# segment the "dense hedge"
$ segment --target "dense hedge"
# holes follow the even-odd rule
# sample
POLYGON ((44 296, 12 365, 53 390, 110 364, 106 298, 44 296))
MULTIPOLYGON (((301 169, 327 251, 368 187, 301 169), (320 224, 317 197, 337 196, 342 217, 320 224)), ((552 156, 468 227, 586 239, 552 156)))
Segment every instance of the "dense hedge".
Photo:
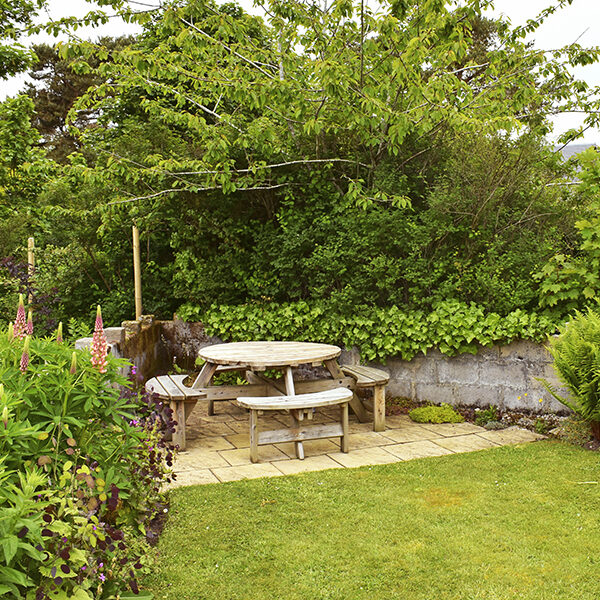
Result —
POLYGON ((448 355, 470 352, 475 353, 478 347, 520 339, 542 341, 557 330, 558 322, 554 319, 544 315, 515 310, 504 316, 492 312, 486 313, 481 306, 452 300, 436 304, 432 311, 403 311, 394 306, 388 308, 356 307, 350 315, 337 313, 331 307, 303 302, 278 304, 270 303, 229 306, 213 306, 206 310, 187 304, 179 309, 178 316, 184 320, 204 322, 207 333, 227 341, 242 341, 262 339, 295 340, 334 343, 348 348, 357 346, 364 361, 384 361, 391 356, 410 359, 420 352, 435 348, 448 355))

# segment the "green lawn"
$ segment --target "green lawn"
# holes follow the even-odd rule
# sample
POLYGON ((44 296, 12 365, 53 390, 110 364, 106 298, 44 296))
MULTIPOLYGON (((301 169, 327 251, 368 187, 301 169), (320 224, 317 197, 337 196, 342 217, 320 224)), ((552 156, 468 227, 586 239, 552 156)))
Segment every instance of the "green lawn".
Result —
POLYGON ((600 594, 600 484, 600 456, 562 443, 542 442, 533 444, 357 469, 333 470, 302 475, 187 488, 173 492, 170 518, 160 542, 157 571, 145 584, 157 599, 189 600, 318 599, 417 599, 504 600, 513 598, 542 599, 597 600, 600 594))

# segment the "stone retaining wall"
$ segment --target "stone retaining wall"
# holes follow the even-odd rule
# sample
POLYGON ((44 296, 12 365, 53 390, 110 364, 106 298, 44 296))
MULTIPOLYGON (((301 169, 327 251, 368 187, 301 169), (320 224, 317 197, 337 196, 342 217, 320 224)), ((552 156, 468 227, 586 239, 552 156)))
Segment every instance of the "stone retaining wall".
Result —
MULTIPOLYGON (((390 373, 390 381, 387 388, 388 397, 406 397, 414 400, 482 407, 494 405, 502 409, 563 413, 568 411, 546 391, 536 378, 544 378, 556 387, 561 388, 552 367, 552 357, 543 345, 525 341, 517 341, 507 345, 481 348, 476 355, 464 354, 453 357, 446 356, 437 351, 421 354, 409 361, 389 358, 384 365, 372 364, 390 373)), ((125 322, 120 352, 135 363, 139 372, 145 379, 171 370, 174 362, 185 371, 194 371, 196 354, 201 347, 222 342, 217 338, 207 336, 201 323, 188 323, 180 320, 158 321, 149 316, 137 321, 125 322)), ((343 364, 360 364, 360 355, 356 349, 344 350, 339 360, 343 364)))

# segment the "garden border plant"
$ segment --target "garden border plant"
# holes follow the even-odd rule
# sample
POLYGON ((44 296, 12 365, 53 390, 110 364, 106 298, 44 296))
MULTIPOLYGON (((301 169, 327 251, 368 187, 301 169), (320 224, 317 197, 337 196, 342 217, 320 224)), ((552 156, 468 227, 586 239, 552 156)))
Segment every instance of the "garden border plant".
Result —
POLYGON ((107 347, 99 311, 91 350, 75 350, 58 336, 41 339, 33 335, 33 321, 25 318, 25 308, 21 300, 16 321, 0 334, 0 454, 0 549, 0 595, 31 600, 56 599, 127 598, 127 590, 138 594, 137 575, 147 571, 152 559, 148 552, 147 541, 155 539, 153 528, 165 506, 160 491, 162 484, 171 480, 173 450, 164 438, 175 428, 170 409, 140 389, 134 371, 128 379, 118 372, 128 363, 106 354, 107 347))

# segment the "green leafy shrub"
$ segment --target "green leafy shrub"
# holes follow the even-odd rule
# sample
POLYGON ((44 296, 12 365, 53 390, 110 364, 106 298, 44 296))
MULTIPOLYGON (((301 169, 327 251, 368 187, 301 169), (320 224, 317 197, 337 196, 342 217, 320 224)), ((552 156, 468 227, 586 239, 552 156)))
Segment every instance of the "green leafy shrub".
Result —
POLYGON ((459 423, 464 421, 464 418, 453 409, 450 405, 444 403, 439 406, 432 405, 416 408, 409 412, 409 417, 414 421, 418 423, 459 423))
POLYGON ((164 507, 159 487, 171 478, 172 450, 165 441, 165 434, 173 428, 170 409, 136 388, 135 377, 127 379, 119 373, 127 362, 108 356, 105 373, 92 365, 90 351, 74 351, 72 347, 53 339, 21 338, 6 330, 0 332, 0 544, 0 595, 39 600, 50 598, 75 598, 82 600, 112 598, 129 588, 136 593, 138 574, 149 571, 151 559, 145 539, 153 537, 152 525, 164 507))
POLYGON ((383 309, 356 305, 349 314, 338 312, 335 307, 320 303, 311 304, 301 301, 294 303, 260 303, 231 306, 212 306, 206 310, 187 304, 178 309, 178 317, 188 321, 202 321, 208 333, 227 341, 271 340, 278 339, 335 343, 348 348, 356 345, 365 361, 384 361, 389 357, 399 357, 409 360, 417 354, 435 348, 448 355, 453 355, 466 352, 475 353, 480 345, 486 346, 495 343, 507 343, 516 339, 544 340, 557 329, 557 322, 547 316, 516 310, 503 317, 495 313, 485 313, 481 307, 456 301, 438 303, 430 314, 423 311, 404 311, 395 306, 383 309))
POLYGON ((549 350, 553 357, 555 371, 570 393, 570 398, 561 397, 548 382, 541 380, 550 393, 558 400, 587 421, 600 421, 600 315, 589 309, 585 314, 577 312, 574 317, 562 330, 559 336, 550 340, 549 350))
POLYGON ((480 410, 476 410, 475 419, 475 424, 479 426, 484 426, 488 423, 492 421, 499 421, 499 414, 496 406, 491 405, 486 409, 480 410))

